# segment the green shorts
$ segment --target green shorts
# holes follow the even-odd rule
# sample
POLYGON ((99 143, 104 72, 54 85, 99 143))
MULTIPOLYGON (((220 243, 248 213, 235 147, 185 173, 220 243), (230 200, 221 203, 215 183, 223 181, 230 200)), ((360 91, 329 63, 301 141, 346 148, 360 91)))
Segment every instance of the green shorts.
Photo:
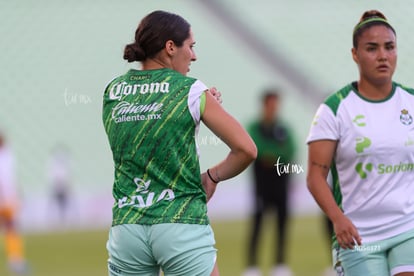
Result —
POLYGON ((181 275, 190 275, 209 276, 213 270, 216 259, 216 253, 214 235, 210 225, 182 224, 174 223, 164 224, 148 225, 130 224, 114 226, 110 229, 107 245, 107 249, 109 254, 108 266, 109 276, 115 276, 128 275, 132 276, 143 275, 147 276, 158 275, 161 269, 166 276, 181 275))
POLYGON ((402 272, 414 272, 414 230, 412 230, 390 238, 376 242, 367 243, 360 246, 356 246, 352 249, 334 248, 333 251, 333 264, 338 276, 354 276, 367 275, 384 276, 395 275, 402 272))

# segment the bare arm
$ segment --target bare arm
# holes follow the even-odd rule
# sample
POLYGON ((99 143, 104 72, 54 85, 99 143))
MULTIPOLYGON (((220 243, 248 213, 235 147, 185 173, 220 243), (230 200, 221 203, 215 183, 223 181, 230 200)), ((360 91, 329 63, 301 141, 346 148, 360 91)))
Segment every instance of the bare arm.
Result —
MULTIPOLYGON (((218 164, 208 170, 215 182, 217 182, 231 178, 242 172, 257 156, 257 150, 255 144, 251 138, 241 125, 229 114, 225 111, 219 103, 210 93, 206 93, 206 103, 205 110, 202 116, 202 120, 206 126, 224 142, 230 149, 230 151, 226 158, 218 164)), ((203 184, 206 190, 208 200, 214 192, 216 184, 212 180, 206 173, 202 173, 202 178, 203 184)))
POLYGON ((216 89, 216 87, 211 87, 208 91, 216 100, 218 102, 221 104, 222 103, 221 92, 216 89))
POLYGON ((327 178, 330 166, 333 159, 336 148, 337 142, 332 140, 322 140, 311 142, 308 147, 308 164, 307 185, 309 190, 320 207, 333 223, 338 242, 342 248, 353 248, 355 240, 359 246, 361 244, 361 239, 356 228, 348 218, 344 215, 342 211, 337 205, 327 182, 327 178))

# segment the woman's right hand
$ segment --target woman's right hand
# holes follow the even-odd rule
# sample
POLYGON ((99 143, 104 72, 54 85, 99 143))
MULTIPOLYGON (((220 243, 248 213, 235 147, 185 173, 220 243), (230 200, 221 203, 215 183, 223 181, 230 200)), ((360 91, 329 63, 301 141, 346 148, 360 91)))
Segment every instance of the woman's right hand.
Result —
POLYGON ((355 245, 359 245, 360 246, 362 244, 361 237, 360 237, 356 227, 354 225, 349 218, 348 218, 343 214, 341 214, 338 218, 333 221, 332 221, 337 240, 338 244, 344 249, 353 249, 355 245))

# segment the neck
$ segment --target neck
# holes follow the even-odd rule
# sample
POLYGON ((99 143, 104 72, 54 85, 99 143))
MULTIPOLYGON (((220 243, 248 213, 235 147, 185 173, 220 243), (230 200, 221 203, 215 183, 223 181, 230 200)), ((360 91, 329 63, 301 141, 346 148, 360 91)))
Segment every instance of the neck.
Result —
POLYGON ((262 123, 266 125, 269 125, 273 123, 276 119, 275 117, 271 116, 272 117, 267 116, 263 116, 262 119, 262 123))
POLYGON ((387 83, 375 84, 364 80, 360 80, 359 82, 358 80, 358 92, 364 97, 371 100, 380 100, 384 99, 388 97, 392 91, 392 81, 386 82, 387 83))
POLYGON ((149 58, 143 62, 142 65, 143 70, 152 70, 166 68, 171 68, 170 64, 157 58, 149 58))

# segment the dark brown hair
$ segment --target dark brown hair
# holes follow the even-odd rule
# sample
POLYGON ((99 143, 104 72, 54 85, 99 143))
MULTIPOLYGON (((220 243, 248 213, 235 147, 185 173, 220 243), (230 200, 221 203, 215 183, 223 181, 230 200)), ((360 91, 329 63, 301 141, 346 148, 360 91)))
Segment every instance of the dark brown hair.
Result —
POLYGON ((268 88, 263 91, 261 99, 262 99, 262 103, 265 104, 271 99, 274 99, 279 100, 280 98, 280 96, 279 89, 275 88, 268 88))
POLYGON ((142 19, 135 33, 135 41, 132 43, 125 46, 123 58, 129 62, 142 61, 153 57, 165 47, 165 43, 169 40, 172 40, 178 47, 182 46, 184 41, 190 36, 190 24, 180 16, 169 12, 157 10, 149 14, 142 19))
POLYGON ((365 12, 364 12, 360 19, 358 23, 355 27, 353 33, 353 47, 357 49, 359 39, 363 32, 373 26, 379 25, 383 25, 390 29, 396 36, 396 33, 394 29, 388 22, 386 17, 380 11, 376 10, 370 10, 365 12))

